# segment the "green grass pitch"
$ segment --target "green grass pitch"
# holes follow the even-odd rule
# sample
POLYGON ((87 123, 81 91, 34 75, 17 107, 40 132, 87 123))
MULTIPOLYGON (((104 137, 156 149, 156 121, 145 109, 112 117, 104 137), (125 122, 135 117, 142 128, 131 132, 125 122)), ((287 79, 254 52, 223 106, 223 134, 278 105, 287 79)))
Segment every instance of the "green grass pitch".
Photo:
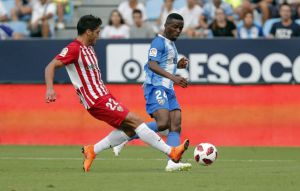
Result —
POLYGON ((128 146, 122 151, 121 156, 117 157, 113 156, 112 150, 108 150, 102 153, 93 164, 91 172, 87 173, 83 173, 82 168, 82 158, 79 146, 1 146, 0 147, 0 191, 115 191, 149 191, 147 190, 164 191, 235 191, 298 191, 300 188, 300 148, 282 148, 218 147, 219 159, 211 166, 206 167, 197 165, 193 160, 193 148, 190 148, 186 154, 184 160, 191 162, 193 166, 192 170, 188 172, 178 172, 168 173, 164 171, 166 159, 161 153, 148 147, 142 147, 128 146))

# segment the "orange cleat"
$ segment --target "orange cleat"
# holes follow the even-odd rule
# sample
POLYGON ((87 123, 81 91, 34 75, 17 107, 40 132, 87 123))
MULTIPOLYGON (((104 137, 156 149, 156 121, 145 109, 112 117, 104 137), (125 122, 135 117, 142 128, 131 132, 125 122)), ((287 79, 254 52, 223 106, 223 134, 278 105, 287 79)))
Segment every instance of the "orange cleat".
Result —
POLYGON ((189 141, 187 138, 182 144, 176 147, 172 147, 171 154, 170 152, 169 156, 173 162, 174 161, 176 163, 178 163, 180 161, 183 154, 188 148, 189 146, 189 141))
POLYGON ((95 159, 96 155, 94 151, 94 146, 92 145, 87 145, 82 148, 82 152, 84 156, 83 168, 84 172, 88 172, 89 171, 93 161, 95 159))

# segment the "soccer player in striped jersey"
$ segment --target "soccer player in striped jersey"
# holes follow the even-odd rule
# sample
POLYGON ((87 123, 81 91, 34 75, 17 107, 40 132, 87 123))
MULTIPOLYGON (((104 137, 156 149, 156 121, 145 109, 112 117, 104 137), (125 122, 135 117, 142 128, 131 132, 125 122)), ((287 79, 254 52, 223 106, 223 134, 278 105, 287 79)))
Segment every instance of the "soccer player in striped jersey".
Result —
POLYGON ((101 19, 91 15, 87 15, 80 18, 77 25, 78 37, 66 47, 49 63, 45 69, 46 93, 46 102, 49 103, 56 101, 56 94, 53 85, 55 70, 60 67, 65 66, 71 81, 79 97, 81 102, 90 114, 97 119, 106 122, 117 129, 111 132, 111 133, 94 145, 83 146, 82 151, 84 158, 83 168, 85 172, 89 171, 93 161, 98 153, 104 150, 118 145, 136 135, 144 142, 168 155, 174 162, 179 162, 182 155, 189 145, 189 140, 185 140, 181 145, 174 147, 167 145, 154 131, 150 130, 140 117, 130 111, 112 95, 103 83, 96 54, 93 48, 99 36, 100 31, 101 19))
MULTIPOLYGON (((167 144, 171 146, 176 146, 180 145, 181 119, 181 111, 173 86, 174 83, 186 89, 187 85, 187 79, 176 75, 177 68, 187 68, 188 60, 184 57, 178 60, 178 53, 174 42, 179 36, 182 31, 184 23, 182 16, 176 13, 171 13, 167 18, 163 35, 158 35, 152 42, 148 54, 148 61, 144 68, 146 75, 146 79, 144 85, 144 94, 146 101, 146 109, 148 114, 155 119, 156 123, 149 123, 150 128, 155 131, 163 131, 169 128, 169 132, 167 135, 167 144)), ((190 163, 181 163, 183 162, 175 163, 169 159, 166 167, 166 171, 177 171, 188 170, 192 167, 190 163)), ((119 153, 125 143, 123 143, 113 149, 115 153, 119 153)))

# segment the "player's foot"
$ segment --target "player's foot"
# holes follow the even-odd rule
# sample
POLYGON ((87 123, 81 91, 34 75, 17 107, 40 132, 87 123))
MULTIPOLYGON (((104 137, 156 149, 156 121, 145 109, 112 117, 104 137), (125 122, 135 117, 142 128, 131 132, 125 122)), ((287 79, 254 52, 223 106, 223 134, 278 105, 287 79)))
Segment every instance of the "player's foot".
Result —
POLYGON ((84 156, 83 169, 86 173, 87 172, 89 171, 93 161, 95 159, 96 155, 94 151, 94 146, 92 145, 87 145, 82 148, 82 152, 84 156))
POLYGON ((127 143, 129 141, 124 141, 124 142, 119 145, 118 145, 114 147, 113 146, 113 151, 115 155, 115 156, 119 156, 121 151, 127 143))
POLYGON ((193 166, 189 163, 184 163, 180 162, 176 163, 171 160, 168 160, 168 161, 167 165, 165 169, 167 172, 180 171, 187 171, 191 169, 192 167, 193 166))
POLYGON ((187 150, 189 146, 189 141, 187 138, 182 144, 176 147, 172 147, 171 154, 170 152, 169 156, 173 162, 178 163, 180 160, 182 156, 186 149, 187 150))

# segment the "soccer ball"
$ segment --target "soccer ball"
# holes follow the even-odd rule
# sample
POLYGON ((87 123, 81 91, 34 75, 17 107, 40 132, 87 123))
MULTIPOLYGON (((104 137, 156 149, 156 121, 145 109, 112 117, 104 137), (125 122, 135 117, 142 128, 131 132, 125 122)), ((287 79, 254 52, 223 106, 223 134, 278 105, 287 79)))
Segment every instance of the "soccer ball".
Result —
POLYGON ((215 146, 209 143, 199 143, 201 144, 197 145, 194 151, 194 158, 196 162, 200 164, 205 166, 210 165, 217 159, 217 150, 215 146))

